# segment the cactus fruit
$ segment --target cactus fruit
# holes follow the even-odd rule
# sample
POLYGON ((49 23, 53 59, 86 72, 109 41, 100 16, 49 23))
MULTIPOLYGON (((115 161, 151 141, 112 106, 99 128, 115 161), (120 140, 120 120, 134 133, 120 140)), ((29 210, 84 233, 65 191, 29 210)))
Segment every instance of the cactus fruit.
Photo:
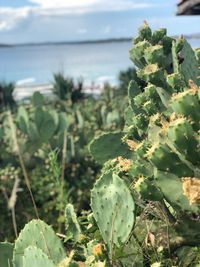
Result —
POLYGON ((110 172, 103 174, 100 178, 95 184, 93 189, 91 192, 91 205, 93 212, 94 217, 101 232, 104 241, 108 246, 110 251, 112 250, 114 245, 119 246, 127 241, 133 227, 135 219, 135 206, 134 201, 128 188, 125 183, 118 175, 110 172))
POLYGON ((51 259, 54 264, 58 264, 65 256, 65 252, 61 243, 61 242, 54 232, 52 228, 40 220, 33 220, 27 224, 21 232, 15 243, 13 254, 13 261, 14 267, 22 267, 23 265, 23 258, 25 251, 26 247, 33 246, 39 249, 51 259))
POLYGON ((13 266, 12 263, 13 249, 14 245, 10 243, 6 242, 2 242, 4 243, 0 243, 0 266, 3 267, 11 267, 13 266))

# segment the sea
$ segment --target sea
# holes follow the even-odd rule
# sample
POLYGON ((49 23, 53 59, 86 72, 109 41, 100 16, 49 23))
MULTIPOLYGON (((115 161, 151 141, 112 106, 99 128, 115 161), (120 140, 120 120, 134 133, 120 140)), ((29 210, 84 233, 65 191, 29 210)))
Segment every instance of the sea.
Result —
MULTIPOLYGON (((43 84, 50 84, 53 80, 53 74, 61 72, 67 77, 72 77, 76 80, 83 78, 86 84, 94 83, 99 84, 109 82, 116 85, 119 72, 125 70, 129 67, 133 67, 133 64, 129 58, 129 50, 132 46, 131 41, 124 41, 122 42, 94 43, 82 44, 65 44, 22 46, 4 47, 0 48, 0 81, 13 82, 18 86, 21 86, 25 84, 32 84, 36 85, 43 84)), ((200 47, 200 39, 190 39, 189 41, 193 47, 200 47)))
POLYGON ((82 78, 87 83, 95 83, 99 84, 106 82, 116 83, 117 77, 121 70, 125 70, 134 64, 130 61, 128 52, 131 47, 131 42, 124 42, 99 43, 87 44, 69 44, 24 46, 6 47, 0 49, 0 81, 14 82, 18 85, 25 83, 42 84, 47 84, 53 82, 53 74, 61 72, 67 77, 72 77, 76 80, 82 78))

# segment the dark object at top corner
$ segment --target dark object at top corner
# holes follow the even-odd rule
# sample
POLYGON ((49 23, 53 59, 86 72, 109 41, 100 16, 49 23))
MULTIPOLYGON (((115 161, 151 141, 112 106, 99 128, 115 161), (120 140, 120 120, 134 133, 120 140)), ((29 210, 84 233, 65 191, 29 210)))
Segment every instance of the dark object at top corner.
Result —
POLYGON ((178 15, 200 15, 200 0, 179 0, 177 4, 177 9, 178 7, 177 14, 178 15))

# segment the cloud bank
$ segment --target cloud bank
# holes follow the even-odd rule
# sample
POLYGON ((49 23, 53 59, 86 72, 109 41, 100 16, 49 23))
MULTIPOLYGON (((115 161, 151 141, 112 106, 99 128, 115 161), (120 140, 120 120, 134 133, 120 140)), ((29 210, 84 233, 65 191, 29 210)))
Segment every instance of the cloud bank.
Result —
POLYGON ((124 10, 141 8, 145 8, 151 6, 149 3, 143 3, 140 1, 138 2, 130 0, 108 0, 110 1, 104 0, 72 0, 74 1, 68 0, 29 0, 29 2, 36 4, 43 9, 56 9, 63 8, 67 11, 72 13, 83 13, 92 12, 113 11, 124 10))
POLYGON ((143 3, 138 1, 124 0, 83 0, 35 0, 30 0, 28 1, 36 5, 34 6, 28 6, 28 2, 26 6, 18 8, 13 8, 9 7, 0 8, 0 32, 8 32, 19 27, 23 23, 28 23, 36 17, 63 17, 68 15, 73 16, 81 14, 107 12, 111 11, 115 12, 135 9, 139 9, 151 7, 151 5, 147 3, 143 3))

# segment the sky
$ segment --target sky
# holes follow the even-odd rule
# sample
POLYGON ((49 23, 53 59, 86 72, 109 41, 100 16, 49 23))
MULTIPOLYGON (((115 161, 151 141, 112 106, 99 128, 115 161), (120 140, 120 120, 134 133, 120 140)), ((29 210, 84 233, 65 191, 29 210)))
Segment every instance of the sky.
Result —
POLYGON ((135 36, 138 27, 142 25, 145 19, 153 29, 162 27, 166 27, 170 35, 199 33, 200 16, 175 16, 176 10, 176 0, 83 0, 0 0, 0 43, 5 43, 12 44, 16 43, 45 42, 73 41, 92 40, 135 36))

